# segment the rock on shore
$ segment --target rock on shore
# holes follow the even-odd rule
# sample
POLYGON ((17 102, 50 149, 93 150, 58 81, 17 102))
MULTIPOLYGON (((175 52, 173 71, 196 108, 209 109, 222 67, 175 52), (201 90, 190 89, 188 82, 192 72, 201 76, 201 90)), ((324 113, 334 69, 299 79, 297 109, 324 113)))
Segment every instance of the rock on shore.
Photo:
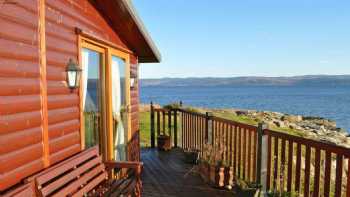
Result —
POLYGON ((248 110, 232 110, 236 115, 249 117, 257 122, 265 122, 271 128, 277 127, 278 128, 287 128, 293 130, 298 131, 303 134, 304 137, 310 138, 325 142, 343 146, 350 147, 350 136, 348 132, 342 128, 338 128, 335 121, 327 119, 320 117, 293 115, 285 114, 277 112, 262 111, 248 110))

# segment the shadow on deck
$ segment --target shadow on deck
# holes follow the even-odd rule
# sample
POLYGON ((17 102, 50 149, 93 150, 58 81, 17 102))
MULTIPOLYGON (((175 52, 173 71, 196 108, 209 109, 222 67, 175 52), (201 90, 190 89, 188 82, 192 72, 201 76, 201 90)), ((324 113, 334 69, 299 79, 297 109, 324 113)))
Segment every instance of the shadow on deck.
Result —
POLYGON ((143 196, 148 197, 198 197, 213 197, 218 196, 222 197, 229 196, 233 197, 233 192, 226 191, 213 188, 204 183, 198 174, 191 174, 184 179, 184 174, 190 170, 193 166, 183 162, 183 155, 181 149, 174 149, 168 152, 159 152, 155 149, 143 149, 141 153, 141 157, 144 167, 142 176, 143 186, 143 196))

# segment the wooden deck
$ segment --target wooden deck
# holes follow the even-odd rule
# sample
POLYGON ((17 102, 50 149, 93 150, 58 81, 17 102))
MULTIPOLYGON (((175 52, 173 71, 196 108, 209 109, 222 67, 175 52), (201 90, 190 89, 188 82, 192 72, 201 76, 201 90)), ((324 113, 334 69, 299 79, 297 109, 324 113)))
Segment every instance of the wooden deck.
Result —
POLYGON ((143 196, 148 197, 214 197, 218 196, 223 197, 230 196, 230 197, 234 196, 232 192, 216 189, 214 189, 203 182, 198 174, 191 174, 184 179, 184 176, 193 166, 183 163, 183 155, 180 149, 174 149, 168 152, 159 152, 155 149, 143 149, 141 153, 141 158, 144 163, 144 167, 142 176, 143 186, 143 196))

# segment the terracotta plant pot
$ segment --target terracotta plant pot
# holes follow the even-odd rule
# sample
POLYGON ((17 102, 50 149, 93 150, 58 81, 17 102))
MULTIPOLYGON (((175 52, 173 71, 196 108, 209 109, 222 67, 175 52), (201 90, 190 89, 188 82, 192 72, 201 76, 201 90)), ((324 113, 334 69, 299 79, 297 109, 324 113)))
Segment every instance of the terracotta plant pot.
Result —
POLYGON ((161 135, 157 137, 157 141, 158 149, 161 150, 167 151, 171 149, 171 141, 170 136, 165 135, 161 135))
POLYGON ((209 179, 211 184, 215 187, 224 187, 224 172, 225 168, 224 167, 220 167, 212 165, 210 165, 209 168, 209 179))
POLYGON ((227 185, 233 185, 233 167, 219 167, 214 165, 210 165, 204 162, 200 162, 199 165, 199 171, 200 175, 204 181, 215 187, 217 187, 221 188, 227 185))
POLYGON ((225 167, 225 186, 229 185, 232 186, 233 186, 234 183, 233 182, 234 178, 233 167, 225 167))

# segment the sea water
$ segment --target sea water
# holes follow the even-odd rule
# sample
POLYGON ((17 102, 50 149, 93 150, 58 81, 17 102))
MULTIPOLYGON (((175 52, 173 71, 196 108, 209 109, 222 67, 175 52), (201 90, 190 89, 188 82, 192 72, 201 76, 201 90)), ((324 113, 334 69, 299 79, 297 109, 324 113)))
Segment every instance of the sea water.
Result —
POLYGON ((211 108, 232 108, 271 111, 308 116, 318 116, 337 121, 337 126, 350 131, 350 87, 289 87, 282 86, 256 87, 170 87, 147 87, 141 87, 141 103, 149 103, 152 101, 162 105, 181 101, 187 105, 211 108))

